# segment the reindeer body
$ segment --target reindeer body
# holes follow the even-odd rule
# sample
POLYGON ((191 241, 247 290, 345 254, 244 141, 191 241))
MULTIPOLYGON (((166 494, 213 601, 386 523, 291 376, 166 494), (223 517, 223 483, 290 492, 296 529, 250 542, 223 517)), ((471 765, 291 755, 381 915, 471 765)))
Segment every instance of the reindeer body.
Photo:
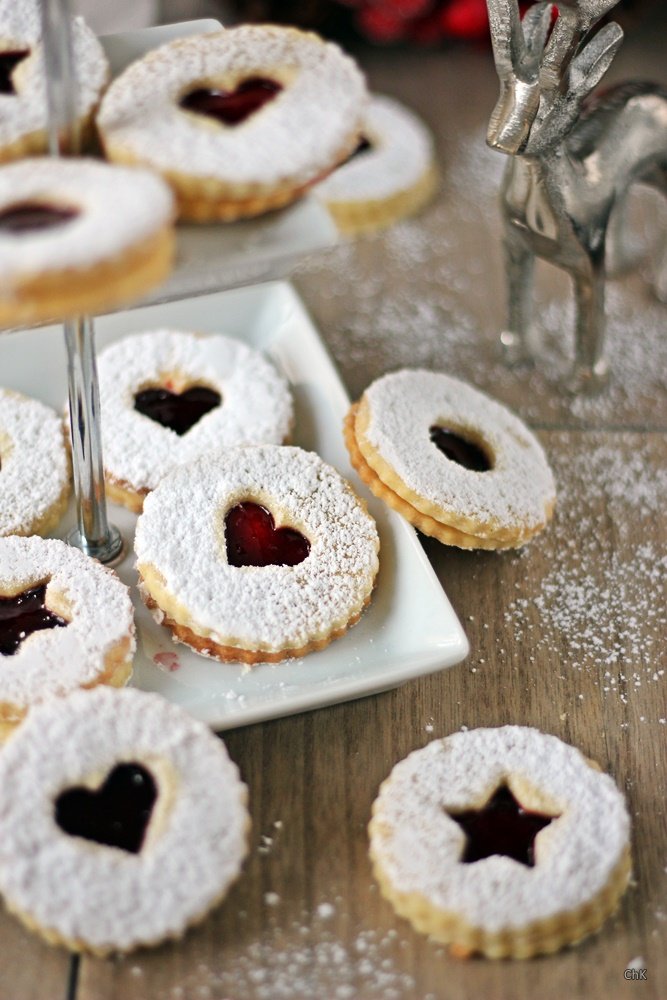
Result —
POLYGON ((609 25, 580 49, 593 20, 617 0, 580 0, 577 10, 564 8, 548 40, 552 8, 547 2, 534 5, 520 24, 516 0, 488 0, 496 63, 503 88, 489 127, 488 144, 510 155, 501 191, 508 284, 508 328, 501 337, 512 361, 526 356, 531 316, 531 288, 534 257, 543 258, 567 271, 573 279, 576 299, 576 362, 573 382, 575 389, 600 383, 607 372, 603 354, 606 233, 610 216, 634 180, 652 184, 667 193, 667 89, 651 84, 626 83, 593 100, 578 120, 582 99, 604 74, 623 36, 617 25, 609 25))

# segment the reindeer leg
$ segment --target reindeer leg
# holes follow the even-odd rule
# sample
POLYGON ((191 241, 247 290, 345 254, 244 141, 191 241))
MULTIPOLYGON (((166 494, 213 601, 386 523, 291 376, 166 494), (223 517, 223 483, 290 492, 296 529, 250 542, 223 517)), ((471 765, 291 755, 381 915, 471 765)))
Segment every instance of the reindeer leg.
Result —
POLYGON ((605 324, 605 282, 604 251, 592 259, 588 268, 582 272, 576 272, 572 275, 575 288, 576 312, 575 343, 575 356, 573 369, 568 384, 568 389, 574 393, 594 394, 606 385, 608 373, 608 366, 604 354, 605 324))
POLYGON ((532 310, 534 255, 521 238, 515 234, 510 223, 506 229, 504 244, 506 276, 507 310, 508 326, 501 332, 500 339, 505 361, 510 367, 533 361, 529 345, 529 338, 532 310))

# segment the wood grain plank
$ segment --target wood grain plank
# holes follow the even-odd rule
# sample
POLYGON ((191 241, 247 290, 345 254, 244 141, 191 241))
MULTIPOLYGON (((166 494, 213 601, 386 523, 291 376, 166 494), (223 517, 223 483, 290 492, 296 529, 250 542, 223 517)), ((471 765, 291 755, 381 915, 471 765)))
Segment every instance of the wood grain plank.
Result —
POLYGON ((0 1000, 68 1000, 71 966, 72 961, 67 952, 51 947, 29 932, 11 915, 2 906, 0 913, 0 1000))

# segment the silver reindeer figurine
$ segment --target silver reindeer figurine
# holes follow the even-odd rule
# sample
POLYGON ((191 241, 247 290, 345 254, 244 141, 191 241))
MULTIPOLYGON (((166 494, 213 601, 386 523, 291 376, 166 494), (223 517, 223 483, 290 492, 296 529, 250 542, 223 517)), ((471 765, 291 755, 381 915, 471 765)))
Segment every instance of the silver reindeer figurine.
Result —
POLYGON ((609 23, 591 36, 591 29, 618 0, 579 0, 571 6, 559 5, 557 20, 551 2, 535 3, 521 21, 517 0, 487 0, 495 63, 501 84, 500 96, 490 120, 486 142, 510 157, 501 189, 509 305, 508 327, 500 337, 510 364, 527 358, 535 255, 563 268, 572 277, 576 299, 575 363, 570 382, 571 391, 590 391, 603 385, 608 371, 603 352, 605 321, 605 245, 610 215, 633 181, 643 181, 667 193, 667 89, 654 84, 630 83, 619 85, 582 108, 582 103, 605 74, 622 42, 623 32, 617 23, 609 23))

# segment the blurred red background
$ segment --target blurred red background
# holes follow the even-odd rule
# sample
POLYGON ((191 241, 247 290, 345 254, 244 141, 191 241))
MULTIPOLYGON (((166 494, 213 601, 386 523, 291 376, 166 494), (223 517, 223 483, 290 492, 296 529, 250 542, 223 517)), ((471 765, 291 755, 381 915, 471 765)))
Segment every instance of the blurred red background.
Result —
MULTIPOLYGON (((404 43, 435 45, 449 39, 488 40, 488 25, 485 0, 234 0, 233 5, 240 20, 252 21, 272 21, 312 28, 328 36, 344 38, 354 34, 378 44, 395 44, 404 43)), ((630 29, 658 0, 621 0, 612 15, 630 29)))

